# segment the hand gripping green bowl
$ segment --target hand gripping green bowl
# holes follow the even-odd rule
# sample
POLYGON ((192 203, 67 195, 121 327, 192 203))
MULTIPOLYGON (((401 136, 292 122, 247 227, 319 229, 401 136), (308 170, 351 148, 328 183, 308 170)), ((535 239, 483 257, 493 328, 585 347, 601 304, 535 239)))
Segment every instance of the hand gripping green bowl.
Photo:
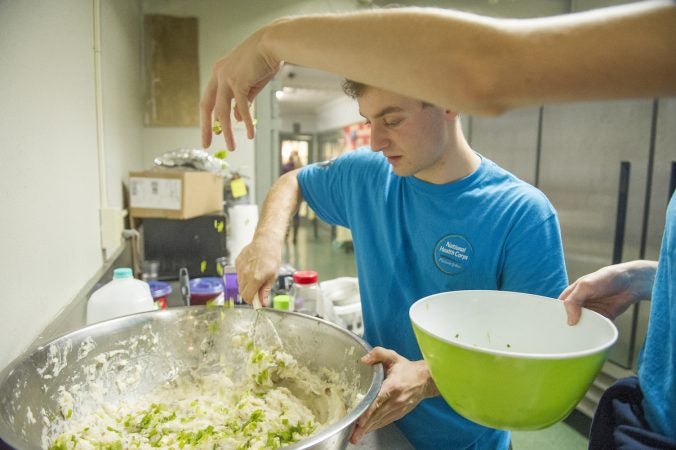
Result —
POLYGON ((440 293, 423 298, 411 306, 409 313, 419 345, 441 395, 455 411, 472 421, 493 428, 512 430, 533 430, 545 428, 565 418, 577 405, 597 375, 618 335, 617 330, 611 321, 597 313, 584 309, 579 324, 568 326, 563 302, 551 298, 514 292, 477 290, 440 293))

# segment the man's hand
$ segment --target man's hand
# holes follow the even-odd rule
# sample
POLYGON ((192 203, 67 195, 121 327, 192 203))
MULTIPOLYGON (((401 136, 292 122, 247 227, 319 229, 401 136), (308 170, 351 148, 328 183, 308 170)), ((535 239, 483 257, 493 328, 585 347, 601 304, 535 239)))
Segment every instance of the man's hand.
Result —
POLYGON ((258 294, 260 300, 263 305, 267 307, 267 299, 277 278, 279 268, 281 264, 281 248, 272 245, 264 239, 255 239, 249 244, 243 248, 236 260, 236 268, 240 295, 245 302, 250 303, 253 301, 255 295, 258 294))
POLYGON ((625 263, 608 266, 580 278, 565 289, 558 297, 563 300, 567 312, 569 325, 575 325, 579 322, 582 306, 593 310, 611 319, 615 319, 634 303, 639 300, 649 298, 655 274, 657 263, 653 261, 633 261, 625 263))
POLYGON ((387 425, 402 417, 415 408, 424 398, 440 395, 432 379, 425 361, 411 361, 390 350, 381 347, 377 347, 362 358, 361 362, 372 365, 378 363, 382 363, 385 371, 385 379, 378 395, 370 407, 357 421, 350 439, 351 444, 357 444, 365 434, 387 425))
POLYGON ((212 129, 213 121, 218 121, 223 132, 228 150, 234 150, 236 146, 233 137, 230 111, 234 109, 235 120, 245 122, 247 130, 247 137, 252 140, 255 134, 254 123, 249 110, 249 105, 268 82, 274 77, 283 63, 263 53, 262 39, 264 28, 252 35, 229 53, 217 61, 213 66, 211 76, 201 100, 200 107, 202 142, 204 148, 209 147, 212 141, 212 134, 218 129, 212 129))

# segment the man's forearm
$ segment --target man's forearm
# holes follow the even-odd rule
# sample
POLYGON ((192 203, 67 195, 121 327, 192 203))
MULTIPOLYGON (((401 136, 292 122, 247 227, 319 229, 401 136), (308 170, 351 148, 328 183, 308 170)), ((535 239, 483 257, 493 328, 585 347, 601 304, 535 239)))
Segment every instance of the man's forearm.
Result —
POLYGON ((254 239, 265 239, 269 245, 277 245, 281 246, 286 234, 287 228, 291 218, 297 210, 300 202, 301 193, 297 178, 298 170, 293 170, 281 176, 273 185, 266 196, 262 207, 260 217, 254 235, 254 239))
POLYGON ((656 261, 646 260, 636 260, 620 264, 619 266, 625 269, 631 280, 631 284, 635 300, 637 301, 651 298, 652 291, 658 263, 656 261))
POLYGON ((481 61, 491 58, 499 50, 502 34, 495 20, 462 13, 430 8, 401 8, 352 13, 302 16, 279 19, 266 27, 261 41, 264 53, 273 54, 273 60, 280 60, 339 74, 343 77, 412 97, 460 110, 472 101, 468 98, 477 71, 467 72, 477 60, 475 52, 481 54, 481 61))
POLYGON ((263 52, 273 55, 272 60, 281 60, 336 73, 351 79, 420 99, 460 112, 490 114, 514 107, 567 101, 676 95, 676 38, 676 4, 672 1, 649 1, 596 11, 537 19, 493 19, 459 12, 424 8, 389 9, 348 14, 294 17, 277 20, 265 28, 261 42, 263 52))

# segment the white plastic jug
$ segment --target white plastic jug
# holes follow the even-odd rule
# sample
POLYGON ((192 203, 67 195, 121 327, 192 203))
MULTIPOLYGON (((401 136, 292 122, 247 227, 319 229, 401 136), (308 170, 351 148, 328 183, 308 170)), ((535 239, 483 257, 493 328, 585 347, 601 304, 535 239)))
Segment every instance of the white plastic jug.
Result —
POLYGON ((113 280, 98 289, 90 296, 87 306, 87 325, 113 318, 156 309, 148 283, 133 278, 131 268, 116 268, 113 273, 113 280))

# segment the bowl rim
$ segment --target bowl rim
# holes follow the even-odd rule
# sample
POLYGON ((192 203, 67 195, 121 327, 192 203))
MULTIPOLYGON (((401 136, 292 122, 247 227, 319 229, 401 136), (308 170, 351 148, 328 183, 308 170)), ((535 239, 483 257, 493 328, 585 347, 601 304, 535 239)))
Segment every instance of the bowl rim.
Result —
POLYGON ((583 308, 583 314, 590 314, 598 320, 605 324, 612 332, 612 336, 607 342, 585 350, 570 352, 546 353, 522 352, 494 349, 469 344, 462 342, 454 341, 424 329, 414 317, 415 310, 422 308, 424 304, 434 301, 437 297, 457 294, 478 293, 490 293, 491 295, 516 294, 532 298, 538 301, 559 302, 563 306, 562 300, 540 295, 513 291, 499 290, 459 290, 455 291, 449 291, 432 294, 415 301, 409 308, 409 317, 413 326, 426 334, 451 345, 475 352, 504 357, 518 359, 553 360, 561 360, 578 358, 600 353, 608 350, 617 341, 619 334, 616 326, 610 319, 588 308, 583 308))

